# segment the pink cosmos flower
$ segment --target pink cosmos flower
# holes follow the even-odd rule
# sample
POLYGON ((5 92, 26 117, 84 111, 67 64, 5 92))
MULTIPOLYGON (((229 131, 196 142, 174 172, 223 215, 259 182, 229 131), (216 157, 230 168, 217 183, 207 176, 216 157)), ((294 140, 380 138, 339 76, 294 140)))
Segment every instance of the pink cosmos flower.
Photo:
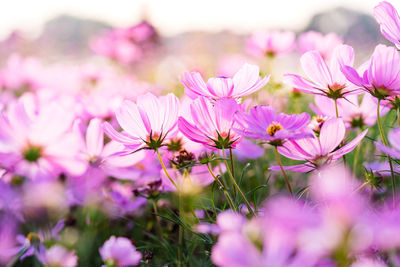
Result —
POLYGON ((235 133, 232 129, 236 125, 233 119, 234 113, 241 108, 234 99, 221 99, 216 101, 214 105, 204 97, 200 97, 191 103, 191 119, 189 116, 183 117, 179 117, 178 124, 179 130, 189 139, 195 142, 203 144, 210 148, 224 149, 234 147, 240 140, 240 136, 235 133))
POLYGON ((386 146, 379 142, 375 142, 376 146, 382 151, 386 154, 394 158, 399 159, 400 159, 400 127, 397 127, 389 132, 388 137, 389 142, 392 147, 392 148, 386 146))
POLYGON ((329 33, 325 35, 319 32, 311 31, 300 34, 298 38, 298 49, 301 54, 314 50, 319 52, 321 56, 324 60, 330 60, 333 52, 336 46, 343 44, 343 40, 338 36, 334 33, 329 33))
POLYGON ((374 9, 373 14, 375 18, 380 25, 380 29, 382 34, 390 41, 395 44, 400 49, 400 18, 398 13, 391 3, 385 1, 381 1, 374 9))
MULTIPOLYGON (((372 127, 376 122, 377 116, 376 112, 370 112, 376 110, 377 104, 374 98, 369 94, 364 94, 360 104, 357 95, 350 95, 346 97, 346 99, 337 99, 338 114, 343 120, 346 124, 346 128, 361 128, 365 126, 372 127)), ((312 105, 311 107, 316 114, 320 116, 332 117, 336 117, 335 104, 333 100, 322 96, 316 95, 314 101, 316 106, 312 105)), ((383 116, 390 110, 388 108, 381 106, 380 109, 380 115, 383 116)))
POLYGON ((259 75, 259 67, 255 65, 244 64, 232 78, 218 77, 211 78, 205 83, 200 73, 196 72, 188 73, 190 72, 184 72, 184 78, 180 80, 185 87, 185 92, 190 98, 194 99, 200 96, 206 97, 210 99, 215 100, 222 98, 233 98, 237 99, 251 94, 257 91, 263 87, 268 83, 270 77, 269 75, 261 79, 259 75))
POLYGON ((301 57, 301 61, 302 67, 309 79, 306 79, 298 75, 292 74, 284 74, 284 82, 302 92, 326 96, 333 99, 341 98, 349 94, 354 94, 359 93, 358 88, 348 81, 341 71, 341 66, 346 65, 353 66, 354 58, 354 53, 353 48, 347 45, 340 45, 335 48, 330 63, 330 68, 328 66, 319 52, 314 50, 306 53, 301 57))
POLYGON ((247 41, 247 48, 250 54, 257 57, 272 56, 283 54, 290 52, 295 46, 295 39, 296 37, 294 32, 288 31, 280 31, 274 30, 276 31, 265 32, 261 32, 253 34, 247 41))
POLYGON ((100 254, 102 258, 105 263, 117 267, 122 267, 134 265, 138 264, 142 256, 140 252, 137 252, 135 247, 128 238, 122 237, 117 237, 113 236, 107 240, 99 250, 100 254))
POLYGON ((354 68, 345 63, 341 68, 342 72, 349 81, 379 99, 384 99, 390 96, 394 96, 400 94, 400 79, 397 78, 400 76, 400 55, 394 47, 388 47, 384 45, 377 45, 371 58, 368 69, 363 72, 362 78, 354 68))
POLYGON ((128 153, 144 147, 152 149, 157 149, 164 145, 164 142, 176 134, 176 128, 179 110, 179 101, 175 95, 169 94, 158 98, 150 93, 138 97, 136 104, 127 99, 116 112, 116 116, 117 120, 124 132, 120 133, 116 131, 108 122, 104 123, 104 130, 111 139, 124 145, 128 153))
POLYGON ((291 115, 283 114, 285 113, 276 114, 272 107, 265 105, 259 105, 250 109, 249 115, 242 111, 237 111, 234 116, 236 122, 241 128, 234 128, 235 131, 245 137, 255 139, 262 139, 273 145, 280 146, 287 140, 297 139, 309 136, 309 133, 303 131, 308 128, 307 127, 311 117, 306 113, 291 115))
POLYGON ((88 162, 89 169, 93 169, 98 168, 107 173, 108 171, 112 172, 112 169, 132 166, 140 161, 144 158, 145 154, 143 151, 138 153, 120 156, 113 156, 119 152, 124 150, 124 146, 118 142, 112 141, 104 145, 104 133, 101 119, 94 118, 90 121, 86 131, 86 135, 83 134, 82 128, 82 124, 80 120, 75 121, 74 130, 79 138, 81 146, 80 153, 84 159, 88 162))
POLYGON ((50 178, 55 179, 60 174, 64 172, 73 175, 81 175, 86 169, 86 165, 83 160, 77 156, 79 147, 78 139, 69 131, 74 118, 73 115, 67 112, 55 104, 51 104, 44 108, 37 114, 28 114, 24 105, 20 101, 9 105, 9 111, 0 115, 0 162, 9 172, 33 179, 43 179, 50 178))
MULTIPOLYGON (((301 139, 288 141, 278 148, 279 153, 290 159, 307 161, 304 163, 299 165, 283 167, 284 169, 296 172, 309 172, 331 162, 336 161, 344 155, 352 151, 364 137, 368 130, 364 131, 350 142, 343 146, 337 149, 339 145, 345 137, 345 126, 342 119, 332 118, 329 119, 322 125, 319 137, 316 136, 308 137, 301 139)), ((270 170, 280 170, 280 166, 271 166, 270 170)))

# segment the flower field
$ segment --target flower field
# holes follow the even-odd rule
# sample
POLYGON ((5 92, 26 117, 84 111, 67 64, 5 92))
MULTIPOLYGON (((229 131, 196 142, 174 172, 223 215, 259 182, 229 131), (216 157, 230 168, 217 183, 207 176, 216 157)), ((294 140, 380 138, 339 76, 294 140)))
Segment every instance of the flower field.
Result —
POLYGON ((213 59, 211 55, 198 61, 190 60, 176 76, 173 59, 159 64, 158 55, 166 53, 165 43, 155 27, 146 21, 130 27, 109 29, 93 37, 87 45, 91 55, 89 59, 78 61, 54 61, 45 56, 10 52, 0 68, 0 266, 37 266, 60 267, 89 266, 123 267, 128 266, 317 267, 367 267, 400 266, 400 16, 391 3, 384 1, 371 9, 376 25, 388 43, 371 46, 367 60, 359 60, 358 51, 334 33, 323 34, 316 31, 297 33, 283 30, 256 31, 247 36, 240 54, 213 59), (286 70, 277 66, 296 66, 286 70))

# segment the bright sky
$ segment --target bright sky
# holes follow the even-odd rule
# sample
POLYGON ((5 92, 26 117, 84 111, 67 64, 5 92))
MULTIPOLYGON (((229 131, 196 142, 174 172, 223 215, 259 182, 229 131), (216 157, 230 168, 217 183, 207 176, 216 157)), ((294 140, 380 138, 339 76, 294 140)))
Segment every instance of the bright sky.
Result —
MULTIPOLYGON (((217 31, 223 29, 228 29, 241 32, 273 27, 282 28, 299 29, 305 26, 312 15, 319 11, 341 6, 359 10, 372 14, 373 7, 381 1, 378 0, 0 0, 1 5, 0 12, 0 37, 3 37, 16 27, 24 32, 38 33, 44 22, 60 14, 67 14, 104 21, 117 26, 127 26, 137 22, 144 9, 152 22, 165 34, 170 35, 189 30, 206 30, 217 31)), ((389 0, 394 6, 400 10, 400 0, 389 0)))

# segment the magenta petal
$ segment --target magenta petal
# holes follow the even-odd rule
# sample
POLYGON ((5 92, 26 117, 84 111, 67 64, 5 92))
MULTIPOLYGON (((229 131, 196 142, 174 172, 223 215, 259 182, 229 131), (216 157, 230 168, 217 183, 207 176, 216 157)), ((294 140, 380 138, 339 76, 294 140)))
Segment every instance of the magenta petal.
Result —
MULTIPOLYGON (((304 164, 288 166, 283 166, 283 169, 286 170, 295 172, 304 173, 312 171, 316 168, 314 167, 308 163, 304 163, 304 164)), ((272 166, 268 169, 270 170, 277 171, 281 171, 280 166, 272 166)))
POLYGON ((125 134, 120 133, 115 130, 108 122, 104 122, 103 125, 104 132, 112 139, 116 141, 125 145, 134 144, 136 144, 140 142, 140 139, 135 138, 131 136, 128 136, 125 134))
POLYGON ((317 85, 298 75, 294 74, 285 74, 283 80, 284 83, 289 85, 294 88, 297 89, 306 93, 317 94, 321 94, 321 90, 316 89, 317 85))
POLYGON ((380 25, 381 31, 384 36, 390 41, 398 45, 400 42, 400 18, 395 8, 387 1, 383 1, 377 5, 374 9, 373 15, 377 21, 380 25))
POLYGON ((345 127, 343 121, 340 119, 335 118, 331 118, 324 123, 321 129, 320 135, 319 138, 321 146, 321 155, 324 155, 332 151, 341 143, 345 136, 345 127))
POLYGON ((393 146, 396 150, 400 150, 400 127, 398 127, 390 131, 388 135, 388 139, 392 147, 393 146))
POLYGON ((91 155, 100 155, 103 149, 104 141, 104 137, 103 128, 101 122, 101 120, 97 119, 92 119, 89 124, 88 129, 87 127, 86 140, 87 152, 91 155))
POLYGON ((363 87, 363 80, 355 69, 349 66, 345 65, 343 66, 341 66, 341 70, 344 76, 352 83, 358 86, 363 87))
POLYGON ((367 129, 360 134, 350 142, 342 147, 336 151, 332 153, 333 157, 331 158, 334 160, 338 159, 344 155, 352 151, 361 141, 364 138, 368 131, 368 129, 367 129))
POLYGON ((390 156, 397 159, 400 159, 400 151, 394 149, 386 146, 381 143, 377 142, 375 142, 376 147, 380 149, 381 151, 390 156))
POLYGON ((304 71, 311 81, 318 85, 319 88, 325 88, 332 83, 332 77, 329 69, 323 58, 321 56, 319 52, 315 51, 311 51, 304 54, 301 58, 301 64, 304 71))
POLYGON ((195 126, 190 123, 185 119, 183 117, 179 117, 178 120, 178 127, 179 129, 182 133, 184 135, 189 139, 195 142, 200 143, 207 144, 208 139, 205 137, 199 129, 199 128, 195 126))

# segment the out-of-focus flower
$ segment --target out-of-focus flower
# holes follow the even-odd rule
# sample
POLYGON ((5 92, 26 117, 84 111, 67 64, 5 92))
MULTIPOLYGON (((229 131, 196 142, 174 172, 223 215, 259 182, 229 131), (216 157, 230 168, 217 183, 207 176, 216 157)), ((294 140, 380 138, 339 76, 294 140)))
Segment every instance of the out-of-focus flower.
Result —
POLYGON ((60 220, 53 228, 47 229, 42 230, 37 233, 31 232, 26 236, 21 235, 17 235, 17 241, 20 245, 15 248, 15 254, 19 255, 21 261, 27 257, 34 255, 41 262, 45 262, 46 248, 44 245, 44 242, 54 239, 58 239, 58 234, 64 227, 64 220, 60 220))
POLYGON ((107 240, 99 250, 101 256, 104 262, 109 266, 120 267, 124 267, 138 264, 142 256, 140 252, 136 251, 135 247, 128 238, 122 237, 117 237, 113 236, 107 240))
POLYGON ((314 50, 306 53, 301 57, 302 68, 310 80, 304 78, 298 75, 292 74, 285 74, 284 78, 284 82, 296 89, 306 93, 321 95, 334 99, 338 99, 350 94, 355 94, 359 93, 358 87, 347 81, 346 77, 341 73, 341 66, 346 65, 353 66, 354 60, 354 53, 353 48, 347 45, 340 45, 335 48, 330 63, 330 68, 326 63, 319 52, 314 50))
MULTIPOLYGON (((365 126, 370 127, 376 124, 377 115, 376 112, 370 112, 376 110, 377 104, 373 97, 369 94, 364 94, 361 103, 359 103, 358 95, 350 95, 346 97, 346 99, 337 99, 338 114, 340 118, 341 117, 345 123, 347 128, 362 128, 365 126)), ((310 106, 316 114, 323 116, 332 117, 336 117, 335 104, 333 100, 322 96, 316 95, 314 99, 315 106, 310 106)), ((382 105, 380 108, 380 115, 383 116, 390 110, 382 105)))
POLYGON ((54 267, 73 267, 77 266, 78 260, 78 259, 74 251, 70 251, 66 250, 63 246, 57 245, 55 245, 50 248, 46 250, 43 263, 45 266, 54 267))
POLYGON ((235 150, 233 151, 235 156, 236 156, 239 161, 244 161, 248 159, 255 159, 260 157, 266 152, 263 148, 249 140, 243 138, 239 144, 237 145, 235 150))
POLYGON ((90 45, 95 52, 101 55, 125 64, 136 62, 142 59, 145 53, 153 48, 157 38, 157 35, 154 28, 146 22, 143 22, 135 26, 127 28, 121 28, 113 29, 91 40, 90 45))
POLYGON ((1 86, 6 89, 5 93, 10 92, 14 93, 14 96, 19 96, 28 91, 35 91, 44 85, 42 80, 44 71, 38 59, 32 57, 24 58, 17 54, 12 54, 7 60, 6 64, 4 68, 0 70, 0 74, 1 86))
POLYGON ((1 216, 0 219, 0 264, 5 266, 6 264, 10 262, 11 258, 15 256, 19 251, 19 247, 16 247, 16 240, 15 240, 17 224, 15 220, 14 220, 8 216, 1 216))
MULTIPOLYGON (((186 174, 186 171, 182 171, 171 168, 167 169, 169 174, 176 183, 181 192, 185 194, 193 195, 201 191, 202 188, 212 183, 214 180, 210 173, 205 165, 198 165, 190 168, 186 174)), ((171 191, 175 191, 176 187, 172 183, 166 176, 164 172, 160 170, 160 175, 162 179, 164 190, 171 191)), ((213 174, 217 175, 219 174, 215 169, 213 174)))
POLYGON ((302 33, 298 38, 298 48, 300 53, 302 54, 306 52, 314 50, 318 51, 324 60, 330 60, 330 59, 335 48, 343 43, 342 39, 334 33, 329 33, 325 35, 319 32, 309 31, 310 32, 302 33))
POLYGON ((259 67, 255 65, 244 64, 236 73, 232 78, 220 77, 215 77, 211 78, 205 83, 200 73, 196 72, 189 73, 185 71, 183 79, 181 79, 182 84, 184 85, 186 94, 193 99, 202 96, 214 100, 225 98, 233 98, 237 99, 251 94, 257 91, 263 87, 268 83, 270 77, 269 75, 261 79, 259 75, 259 67))
POLYGON ((351 267, 387 267, 388 265, 383 262, 383 261, 371 258, 367 258, 363 257, 364 258, 357 259, 353 264, 352 262, 351 267))
POLYGON ((397 159, 400 159, 400 127, 397 127, 389 132, 388 137, 389 142, 392 147, 388 147, 383 144, 379 142, 375 142, 376 145, 381 151, 390 156, 397 159))
POLYGON ((310 120, 310 116, 306 113, 289 115, 283 113, 279 114, 276 114, 272 107, 265 105, 259 105, 250 109, 249 115, 242 111, 237 111, 234 116, 236 122, 241 128, 234 128, 235 131, 245 137, 255 139, 262 139, 273 145, 278 146, 282 145, 287 140, 297 139, 309 136, 309 133, 304 132, 310 120))
POLYGON ((135 187, 130 184, 122 184, 117 182, 113 182, 106 187, 108 188, 104 188, 103 193, 105 201, 106 207, 106 211, 113 217, 124 216, 128 214, 131 215, 139 214, 141 210, 139 209, 148 201, 143 197, 135 197, 134 191, 135 187))
POLYGON ((399 15, 397 11, 392 4, 386 1, 381 1, 374 9, 373 14, 375 18, 380 25, 380 29, 382 34, 390 41, 395 44, 400 49, 400 19, 399 15))
POLYGON ((55 104, 51 104, 44 108, 37 114, 32 115, 27 112, 24 105, 19 101, 10 105, 8 111, 0 116, 0 162, 9 172, 32 179, 45 179, 49 178, 54 179, 60 174, 64 172, 75 175, 81 174, 87 169, 84 163, 77 155, 79 145, 77 139, 69 130, 72 125, 73 115, 60 108, 55 104))
POLYGON ((235 147, 240 140, 240 137, 232 129, 235 125, 233 117, 234 113, 241 108, 234 99, 221 99, 216 101, 213 105, 210 101, 203 97, 199 97, 198 99, 195 99, 191 105, 191 119, 189 116, 179 117, 178 124, 179 130, 189 139, 195 142, 203 144, 210 148, 225 149, 235 147))
POLYGON ((345 63, 341 67, 341 71, 349 81, 358 86, 378 99, 385 99, 390 96, 394 96, 400 94, 400 79, 398 79, 400 72, 400 55, 394 47, 388 47, 384 45, 377 45, 371 58, 368 69, 366 69, 361 77, 353 67, 345 63))
POLYGON ((104 125, 104 130, 109 137, 115 141, 121 143, 125 146, 127 153, 131 153, 136 150, 143 147, 151 149, 157 149, 164 145, 167 140, 175 135, 177 130, 177 122, 179 111, 179 101, 175 95, 169 94, 158 98, 150 93, 138 97, 136 104, 130 101, 126 100, 116 112, 116 117, 120 125, 124 132, 118 133, 107 121, 104 125))
POLYGON ((269 32, 262 32, 256 33, 250 36, 247 41, 247 49, 251 55, 258 57, 270 56, 274 56, 284 54, 290 52, 295 46, 295 39, 296 37, 294 32, 288 31, 271 31, 269 32))
MULTIPOLYGON (((284 167, 284 169, 296 172, 308 172, 335 161, 353 150, 365 136, 368 130, 365 130, 350 142, 339 148, 338 147, 345 137, 345 127, 342 119, 331 118, 322 125, 319 137, 316 136, 308 137, 301 139, 288 141, 278 148, 279 153, 289 158, 296 160, 302 160, 307 162, 299 165, 297 165, 284 167)), ((280 166, 271 166, 270 170, 280 170, 280 166)))

